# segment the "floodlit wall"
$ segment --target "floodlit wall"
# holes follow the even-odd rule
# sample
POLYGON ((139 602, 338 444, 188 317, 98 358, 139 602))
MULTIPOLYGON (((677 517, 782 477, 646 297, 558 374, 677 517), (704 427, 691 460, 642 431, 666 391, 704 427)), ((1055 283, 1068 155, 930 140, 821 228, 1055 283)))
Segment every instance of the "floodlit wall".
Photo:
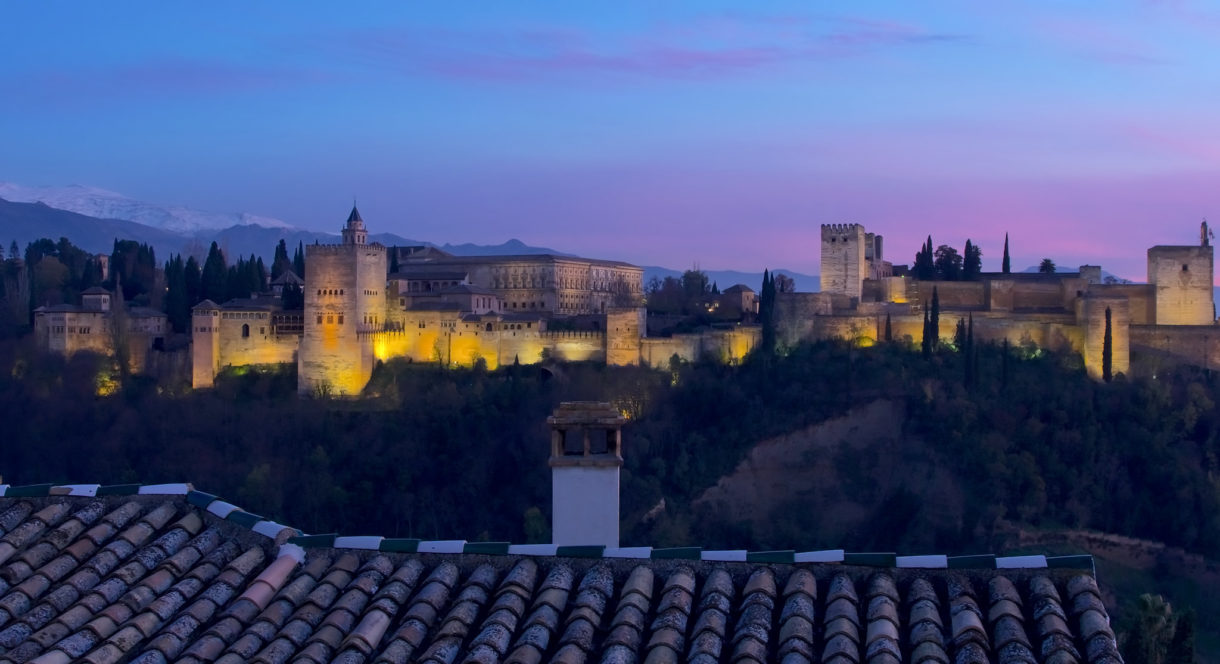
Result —
POLYGON ((1103 359, 1106 310, 1110 310, 1111 326, 1111 376, 1130 372, 1130 313, 1128 301, 1123 298, 1090 296, 1081 299, 1079 306, 1081 324, 1084 330, 1084 346, 1082 354, 1087 372, 1092 378, 1099 379, 1103 377, 1103 359))
POLYGON ((1171 326, 1133 325, 1130 329, 1130 346, 1133 351, 1152 351, 1166 355, 1183 362, 1207 368, 1220 368, 1220 327, 1212 325, 1196 326, 1171 326))
POLYGON ((613 308, 608 310, 605 324, 607 337, 606 354, 607 364, 618 366, 638 365, 641 360, 641 337, 646 334, 646 308, 613 308))

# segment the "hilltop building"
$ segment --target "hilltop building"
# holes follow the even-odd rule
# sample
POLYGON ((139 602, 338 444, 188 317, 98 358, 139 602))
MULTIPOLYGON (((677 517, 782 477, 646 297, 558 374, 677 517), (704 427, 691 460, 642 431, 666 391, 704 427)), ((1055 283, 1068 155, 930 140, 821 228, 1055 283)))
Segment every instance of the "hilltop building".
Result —
POLYGON ((937 291, 941 314, 939 336, 950 339, 959 319, 973 318, 976 339, 1079 352, 1090 375, 1101 376, 1103 342, 1108 314, 1112 333, 1112 373, 1129 372, 1131 349, 1163 354, 1187 362, 1210 366, 1220 359, 1220 329, 1216 328, 1213 298, 1214 254, 1205 222, 1199 246, 1155 246, 1147 250, 1148 284, 1103 283, 1101 266, 1081 266, 1077 272, 1045 274, 1015 273, 983 273, 977 281, 922 281, 906 276, 895 276, 891 265, 881 260, 881 237, 866 233, 860 224, 822 225, 822 293, 779 293, 776 303, 780 340, 792 344, 804 339, 839 338, 870 342, 883 338, 887 317, 895 339, 921 340, 923 332, 923 311, 937 291))
POLYGON ((69 356, 81 351, 89 351, 107 355, 113 354, 117 337, 128 345, 128 357, 132 370, 139 371, 144 365, 148 351, 161 343, 170 330, 168 318, 164 312, 145 307, 127 307, 115 302, 111 292, 101 287, 92 287, 82 292, 80 305, 66 304, 37 307, 34 312, 34 332, 37 345, 43 350, 69 356), (115 325, 122 326, 116 333, 115 325))
MULTIPOLYGON (((297 363, 299 393, 350 397, 363 391, 377 362, 397 358, 462 366, 563 361, 600 361, 618 365, 667 366, 674 354, 689 361, 710 353, 727 361, 741 360, 757 343, 759 329, 749 326, 662 338, 647 338, 642 303, 642 269, 627 263, 553 255, 457 257, 431 247, 388 248, 367 241, 368 232, 355 206, 344 225, 342 245, 307 245, 303 313, 284 312, 278 297, 236 300, 220 304, 204 300, 192 312, 192 382, 195 387, 211 387, 217 373, 227 366, 297 363), (388 276, 388 264, 397 264, 399 269, 388 276)), ((735 295, 746 306, 751 306, 752 291, 735 295)))

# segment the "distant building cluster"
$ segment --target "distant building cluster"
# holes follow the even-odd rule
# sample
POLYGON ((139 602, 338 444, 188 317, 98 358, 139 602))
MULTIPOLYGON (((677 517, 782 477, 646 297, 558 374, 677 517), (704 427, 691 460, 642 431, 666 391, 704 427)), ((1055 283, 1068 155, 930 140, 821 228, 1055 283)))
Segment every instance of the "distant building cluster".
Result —
POLYGON ((790 344, 805 339, 843 338, 873 341, 882 338, 888 319, 892 337, 919 341, 923 336, 924 312, 936 295, 940 309, 939 336, 950 339, 959 320, 972 318, 976 337, 984 340, 1081 353, 1089 374, 1100 377, 1107 311, 1112 335, 1112 372, 1128 372, 1131 348, 1168 355, 1203 365, 1220 356, 1220 343, 1213 300, 1214 256, 1205 222, 1198 246, 1157 246, 1147 249, 1147 284, 1104 283, 1100 266, 1081 266, 1077 272, 1033 273, 982 273, 976 281, 924 281, 896 275, 892 265, 882 260, 882 236, 866 233, 860 224, 822 225, 821 293, 781 293, 776 303, 780 338, 790 344))
MULTIPOLYGON (((593 360, 618 365, 668 366, 674 356, 688 361, 711 355, 725 361, 739 361, 760 343, 759 294, 739 284, 707 300, 705 309, 742 321, 735 325, 661 337, 648 337, 641 268, 621 262, 556 255, 455 256, 431 247, 386 247, 369 241, 364 221, 354 206, 342 230, 342 244, 306 246, 305 275, 284 271, 266 292, 218 303, 206 299, 192 308, 190 366, 193 387, 209 387, 225 367, 296 364, 300 394, 357 395, 365 388, 377 363, 396 358, 461 366, 593 360), (304 309, 285 309, 282 294, 289 288, 303 292, 304 309)), ((1148 284, 1105 283, 1100 266, 1083 266, 1071 273, 982 273, 967 281, 921 280, 884 259, 883 238, 858 224, 830 224, 821 226, 821 293, 779 292, 772 318, 780 344, 835 338, 871 343, 885 338, 914 343, 922 340, 927 310, 934 298, 939 306, 939 338, 952 338, 959 322, 970 318, 976 339, 1080 353, 1089 374, 1100 377, 1108 319, 1112 374, 1129 372, 1132 349, 1208 366, 1220 362, 1220 345, 1213 300, 1214 258, 1206 225, 1198 246, 1158 246, 1148 249, 1148 284)), ((166 315, 150 308, 113 306, 111 292, 93 287, 82 294, 82 304, 41 307, 35 311, 35 335, 42 348, 67 355, 83 350, 112 354, 116 342, 127 344, 134 368, 170 331, 166 315)))
POLYGON ((344 224, 342 244, 306 246, 303 312, 285 313, 274 295, 219 303, 205 300, 192 309, 192 384, 207 388, 224 367, 296 362, 300 394, 353 395, 362 392, 378 362, 394 358, 466 366, 482 362, 491 369, 505 364, 593 360, 619 365, 641 364, 664 366, 675 353, 690 360, 712 351, 728 359, 741 359, 756 343, 757 327, 653 339, 645 337, 642 268, 620 262, 551 255, 457 257, 430 247, 387 248, 367 241, 367 229, 355 207, 344 224))

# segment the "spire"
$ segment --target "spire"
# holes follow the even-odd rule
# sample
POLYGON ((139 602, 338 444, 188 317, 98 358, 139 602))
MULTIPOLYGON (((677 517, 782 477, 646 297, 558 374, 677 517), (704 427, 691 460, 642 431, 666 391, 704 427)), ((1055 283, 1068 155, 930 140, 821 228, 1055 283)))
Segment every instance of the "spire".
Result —
POLYGON ((343 244, 350 244, 363 245, 367 243, 367 233, 364 223, 356 206, 354 201, 353 206, 342 232, 343 240, 343 244))

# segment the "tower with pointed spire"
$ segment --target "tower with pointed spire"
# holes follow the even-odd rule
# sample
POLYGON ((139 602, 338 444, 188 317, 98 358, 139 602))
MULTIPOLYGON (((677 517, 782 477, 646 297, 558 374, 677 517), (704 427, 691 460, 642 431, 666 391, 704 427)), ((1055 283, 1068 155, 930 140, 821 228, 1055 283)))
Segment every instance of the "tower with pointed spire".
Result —
POLYGON ((386 279, 387 253, 384 245, 367 243, 367 229, 354 203, 342 232, 342 245, 307 245, 304 293, 304 329, 298 356, 298 392, 303 395, 354 396, 361 392, 371 376, 374 364, 373 337, 386 323, 386 279))
POLYGON ((359 212, 354 203, 353 207, 346 222, 346 226, 342 231, 343 245, 363 245, 367 244, 367 232, 359 212))

